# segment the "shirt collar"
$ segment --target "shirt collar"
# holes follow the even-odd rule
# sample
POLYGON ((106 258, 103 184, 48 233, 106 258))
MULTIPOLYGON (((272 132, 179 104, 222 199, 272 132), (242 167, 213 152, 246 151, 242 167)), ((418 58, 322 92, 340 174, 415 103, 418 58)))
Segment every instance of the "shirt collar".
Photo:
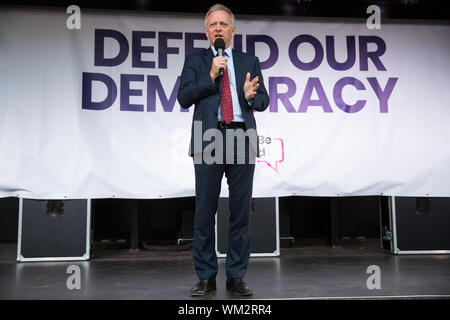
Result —
MULTIPOLYGON (((231 46, 226 49, 225 48, 225 52, 228 57, 228 58, 232 59, 232 46, 231 46)), ((214 46, 211 45, 211 48, 213 52, 214 56, 218 55, 217 54, 217 52, 214 47, 214 46)))

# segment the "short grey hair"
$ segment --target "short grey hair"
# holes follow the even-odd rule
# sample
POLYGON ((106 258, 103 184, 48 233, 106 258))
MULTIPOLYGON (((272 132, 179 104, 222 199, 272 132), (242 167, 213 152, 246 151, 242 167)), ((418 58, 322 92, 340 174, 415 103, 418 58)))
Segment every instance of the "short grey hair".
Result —
POLYGON ((231 10, 227 7, 221 4, 216 4, 209 8, 209 9, 205 17, 205 27, 209 27, 207 26, 207 22, 209 15, 215 11, 224 11, 228 13, 231 17, 231 24, 233 27, 235 23, 235 19, 234 15, 231 10))

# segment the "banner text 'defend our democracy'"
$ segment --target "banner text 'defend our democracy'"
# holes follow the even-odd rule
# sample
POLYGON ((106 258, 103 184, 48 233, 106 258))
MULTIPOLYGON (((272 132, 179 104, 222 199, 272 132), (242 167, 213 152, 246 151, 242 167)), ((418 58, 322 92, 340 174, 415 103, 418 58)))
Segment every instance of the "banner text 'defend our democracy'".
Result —
MULTIPOLYGON (((335 54, 335 36, 329 35, 320 40, 309 34, 302 34, 293 38, 288 46, 289 66, 295 68, 291 73, 299 70, 315 76, 308 77, 301 93, 301 102, 296 108, 291 101, 299 96, 296 82, 289 76, 269 76, 266 86, 269 92, 270 102, 269 112, 278 112, 281 105, 289 113, 306 113, 311 106, 322 108, 325 113, 333 112, 330 100, 342 111, 348 113, 360 112, 365 106, 368 100, 345 101, 343 90, 348 86, 348 90, 357 90, 360 96, 364 91, 372 90, 372 96, 377 98, 380 114, 389 112, 388 102, 398 78, 390 77, 382 84, 373 76, 364 76, 364 72, 384 72, 388 70, 381 60, 386 51, 386 42, 379 36, 361 36, 350 35, 346 36, 346 61, 337 61, 335 54), (325 87, 318 74, 317 68, 324 64, 329 69, 320 73, 337 71, 337 73, 356 69, 364 77, 361 79, 349 76, 340 77, 328 89, 329 79, 325 87), (306 58, 301 56, 300 46, 309 50, 306 58)), ((155 69, 161 72, 168 72, 168 55, 180 56, 180 50, 184 45, 185 56, 202 51, 203 47, 194 47, 195 40, 207 40, 204 33, 131 31, 131 44, 125 35, 117 30, 105 29, 95 29, 94 66, 113 68, 124 64, 131 53, 131 68, 139 70, 146 69, 155 69), (112 57, 106 57, 105 41, 116 48, 117 54, 112 57), (155 60, 143 59, 142 54, 156 54, 155 48, 158 54, 155 60), (156 41, 156 45, 143 45, 143 39, 156 41), (169 40, 178 44, 178 46, 169 46, 169 40)), ((158 111, 173 112, 176 102, 176 98, 181 76, 174 76, 174 84, 169 89, 164 87, 158 75, 134 73, 118 75, 120 79, 115 79, 110 75, 104 73, 82 72, 82 109, 91 110, 104 110, 110 108, 119 96, 120 111, 154 112, 158 111), (94 84, 106 87, 106 97, 95 102, 92 95, 94 84), (132 98, 137 99, 146 95, 146 105, 129 102, 132 98), (158 95, 162 108, 158 109, 155 102, 158 95)), ((245 35, 246 52, 255 55, 257 44, 267 46, 269 55, 261 64, 261 70, 275 68, 279 58, 279 47, 274 39, 267 35, 245 35)), ((242 51, 244 35, 235 35, 233 49, 242 51)), ((180 107, 181 112, 189 111, 180 107)))

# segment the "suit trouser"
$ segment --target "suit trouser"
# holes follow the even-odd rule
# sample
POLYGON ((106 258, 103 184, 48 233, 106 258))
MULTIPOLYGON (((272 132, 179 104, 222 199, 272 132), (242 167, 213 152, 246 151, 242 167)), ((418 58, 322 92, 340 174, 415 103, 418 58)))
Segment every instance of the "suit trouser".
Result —
POLYGON ((223 142, 224 155, 222 163, 207 164, 203 162, 199 164, 194 163, 195 173, 196 205, 194 223, 194 236, 193 259, 197 276, 201 279, 214 279, 218 271, 218 266, 215 248, 215 216, 217 209, 223 175, 225 174, 229 189, 229 210, 230 214, 228 250, 226 260, 226 272, 228 277, 237 278, 243 278, 246 272, 250 254, 250 216, 253 181, 255 167, 254 160, 250 163, 250 158, 248 146, 248 141, 246 141, 244 153, 238 151, 235 139, 233 156, 225 153, 226 139, 225 129, 220 129, 223 136, 223 142), (226 158, 233 157, 234 164, 226 164, 226 158), (238 164, 238 158, 245 160, 245 164, 238 164))

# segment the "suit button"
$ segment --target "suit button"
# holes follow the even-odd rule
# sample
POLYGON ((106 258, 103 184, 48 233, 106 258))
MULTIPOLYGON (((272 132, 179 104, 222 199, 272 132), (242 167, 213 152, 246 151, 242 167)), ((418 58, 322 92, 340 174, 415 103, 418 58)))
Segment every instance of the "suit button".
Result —
POLYGON ((213 114, 216 116, 219 114, 216 112, 213 114))
POLYGON ((217 100, 220 100, 220 96, 219 97, 218 95, 217 100))

